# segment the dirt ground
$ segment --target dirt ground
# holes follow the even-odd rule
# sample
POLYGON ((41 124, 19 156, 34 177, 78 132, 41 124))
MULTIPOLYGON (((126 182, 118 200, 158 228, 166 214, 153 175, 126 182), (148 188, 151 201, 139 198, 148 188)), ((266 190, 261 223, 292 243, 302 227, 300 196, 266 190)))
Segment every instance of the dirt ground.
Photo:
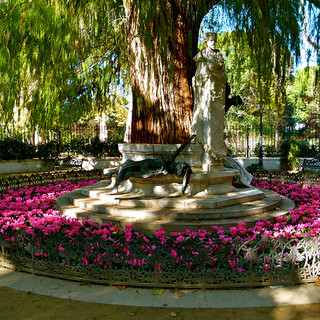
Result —
POLYGON ((157 320, 174 319, 197 320, 203 319, 226 320, 264 320, 268 319, 277 320, 320 320, 320 304, 313 304, 309 305, 269 308, 252 308, 248 309, 244 308, 238 309, 201 309, 157 308, 131 307, 108 305, 75 301, 49 297, 26 292, 19 291, 4 287, 0 287, 0 319, 3 320, 95 320, 103 320, 107 319, 118 320, 157 320))

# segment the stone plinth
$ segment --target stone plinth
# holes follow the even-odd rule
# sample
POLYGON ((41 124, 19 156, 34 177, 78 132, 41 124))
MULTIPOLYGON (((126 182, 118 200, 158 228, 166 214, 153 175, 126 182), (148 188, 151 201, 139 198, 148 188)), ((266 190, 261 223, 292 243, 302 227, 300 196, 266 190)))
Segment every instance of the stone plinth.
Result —
POLYGON ((263 191, 252 187, 239 189, 220 195, 207 195, 206 197, 190 196, 167 197, 151 196, 139 196, 132 194, 110 194, 107 190, 110 181, 99 181, 94 185, 81 188, 65 194, 57 199, 57 208, 63 215, 74 218, 92 219, 99 224, 110 222, 122 228, 131 223, 135 229, 151 232, 161 228, 168 232, 188 229, 194 231, 201 229, 212 230, 212 226, 222 227, 225 231, 241 222, 245 221, 247 226, 254 225, 257 221, 266 219, 271 220, 286 213, 294 208, 293 201, 268 190, 263 191))
MULTIPOLYGON (((238 170, 224 170, 221 162, 217 160, 216 162, 211 161, 210 165, 203 163, 205 155, 203 148, 200 144, 189 144, 176 159, 176 162, 186 162, 191 166, 192 172, 188 186, 185 193, 186 195, 197 196, 201 197, 212 194, 223 194, 234 190, 232 183, 234 177, 238 174, 238 170)), ((132 177, 127 181, 122 182, 118 189, 118 193, 123 194, 133 194, 149 196, 176 196, 181 195, 182 183, 183 178, 173 174, 159 175, 145 179, 132 177)), ((180 145, 176 144, 119 144, 119 150, 123 156, 123 162, 129 159, 136 161, 147 159, 153 159, 174 154, 180 145)), ((110 192, 115 183, 115 178, 108 189, 110 192)), ((106 168, 105 174, 108 170, 106 168)))
MULTIPOLYGON (((177 161, 185 161, 192 166, 192 172, 186 192, 182 195, 182 178, 175 174, 159 175, 147 178, 138 178, 132 177, 120 184, 117 190, 112 190, 116 179, 103 180, 93 185, 79 189, 61 196, 57 201, 57 207, 63 215, 94 220, 98 223, 112 222, 122 228, 131 223, 135 229, 151 232, 161 228, 168 232, 174 231, 207 229, 211 231, 213 224, 226 230, 242 221, 246 221, 247 225, 252 225, 260 220, 269 219, 285 214, 295 206, 291 200, 269 191, 263 191, 253 187, 241 188, 235 188, 232 183, 239 170, 220 169, 215 171, 204 171, 201 163, 203 154, 201 145, 191 144, 177 157, 177 161)), ((123 161, 130 159, 138 161, 148 158, 158 158, 175 152, 180 145, 121 144, 120 149, 124 157, 123 161)))
MULTIPOLYGON (((136 161, 141 160, 148 158, 152 159, 159 158, 162 156, 173 154, 177 150, 180 145, 178 144, 119 144, 119 150, 123 156, 123 162, 129 159, 136 161)), ((181 153, 176 159, 177 162, 185 162, 189 164, 194 172, 198 171, 205 172, 217 172, 223 170, 223 165, 222 160, 216 160, 210 159, 209 164, 206 158, 207 158, 202 145, 194 143, 190 143, 181 153)))
MULTIPOLYGON (((135 178, 133 177, 128 180, 121 183, 118 189, 117 194, 123 195, 123 197, 144 196, 181 196, 182 182, 183 178, 172 174, 168 174, 166 175, 160 175, 144 179, 145 178, 135 178)), ((186 196, 205 197, 209 195, 216 195, 228 193, 233 191, 232 181, 237 172, 233 170, 228 170, 226 171, 203 173, 198 172, 192 173, 188 186, 185 192, 186 196)), ((106 189, 106 192, 111 191, 115 183, 115 179, 114 177, 111 183, 106 189)))

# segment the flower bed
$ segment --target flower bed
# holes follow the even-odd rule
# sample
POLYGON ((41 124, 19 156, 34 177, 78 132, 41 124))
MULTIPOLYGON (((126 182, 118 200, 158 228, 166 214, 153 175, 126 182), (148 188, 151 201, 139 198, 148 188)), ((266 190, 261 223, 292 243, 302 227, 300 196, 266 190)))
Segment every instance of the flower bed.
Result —
POLYGON ((320 243, 319 239, 320 227, 320 187, 302 186, 298 184, 285 184, 274 182, 252 182, 257 186, 273 190, 294 200, 297 205, 296 209, 289 212, 288 216, 276 218, 276 222, 260 221, 253 227, 247 228, 244 222, 226 232, 214 226, 211 232, 203 230, 193 232, 188 230, 167 234, 161 229, 152 234, 148 234, 136 231, 130 225, 121 231, 111 224, 98 225, 89 220, 72 219, 61 216, 54 208, 55 198, 76 188, 95 183, 98 180, 87 180, 74 183, 63 181, 43 186, 25 187, 14 190, 10 189, 0 197, 0 265, 29 272, 64 278, 98 283, 161 287, 229 287, 295 283, 313 281, 319 276, 320 243))

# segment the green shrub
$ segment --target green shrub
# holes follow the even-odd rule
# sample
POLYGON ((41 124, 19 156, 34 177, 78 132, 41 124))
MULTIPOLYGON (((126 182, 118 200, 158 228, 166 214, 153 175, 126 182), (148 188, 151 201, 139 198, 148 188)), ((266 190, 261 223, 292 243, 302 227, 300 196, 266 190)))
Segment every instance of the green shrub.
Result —
POLYGON ((299 144, 292 138, 283 140, 280 145, 280 165, 282 170, 295 170, 299 168, 300 163, 298 158, 300 149, 299 148, 299 144))
POLYGON ((101 142, 98 136, 96 137, 90 142, 84 139, 74 138, 68 143, 59 143, 56 139, 49 142, 40 144, 35 147, 29 143, 22 140, 22 138, 8 138, 0 140, 0 160, 20 160, 36 158, 43 159, 54 159, 62 153, 67 153, 72 156, 82 155, 83 157, 90 156, 99 158, 108 157, 118 157, 121 155, 118 150, 118 142, 112 141, 101 142))
POLYGON ((306 143, 300 142, 299 143, 299 154, 298 156, 303 158, 308 157, 313 158, 318 156, 318 149, 317 147, 313 145, 310 148, 306 143))
POLYGON ((278 156, 276 149, 274 145, 268 145, 264 146, 264 152, 263 150, 265 157, 274 157, 278 156))
POLYGON ((35 157, 36 153, 36 151, 34 147, 29 143, 24 141, 20 137, 12 138, 7 137, 2 140, 0 140, 0 159, 5 160, 20 160, 29 159, 35 157))
POLYGON ((260 171, 266 171, 263 168, 262 169, 258 163, 253 164, 249 165, 246 169, 249 173, 254 173, 260 171))
POLYGON ((80 138, 72 138, 69 144, 66 144, 66 149, 68 153, 76 155, 80 154, 84 156, 88 155, 87 154, 87 146, 88 142, 84 139, 80 138))
POLYGON ((108 157, 106 156, 113 157, 117 157, 121 155, 119 151, 118 150, 118 143, 116 142, 110 141, 104 142, 100 141, 99 137, 95 137, 91 142, 91 144, 86 145, 86 151, 88 156, 93 156, 99 158, 108 157))
POLYGON ((121 155, 118 148, 118 142, 112 141, 107 141, 106 143, 106 147, 107 155, 110 157, 120 157, 121 155))
POLYGON ((59 144, 59 142, 55 140, 42 144, 39 144, 37 147, 37 157, 40 158, 45 159, 56 158, 60 153, 65 151, 65 149, 63 145, 59 144))
MULTIPOLYGON (((275 146, 271 145, 263 145, 262 148, 263 153, 263 157, 274 157, 278 156, 277 152, 276 151, 275 146)), ((257 157, 259 157, 260 146, 259 142, 253 149, 253 154, 257 157)))

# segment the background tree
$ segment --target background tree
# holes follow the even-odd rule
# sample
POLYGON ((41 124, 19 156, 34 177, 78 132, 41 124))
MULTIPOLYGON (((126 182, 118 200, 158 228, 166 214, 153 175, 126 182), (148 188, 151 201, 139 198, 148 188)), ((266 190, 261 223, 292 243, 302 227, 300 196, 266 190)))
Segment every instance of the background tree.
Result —
MULTIPOLYGON (((226 115, 227 124, 232 126, 236 125, 247 126, 253 123, 255 119, 254 115, 257 111, 257 103, 261 98, 259 94, 258 87, 257 66, 254 65, 254 62, 251 58, 251 51, 249 46, 244 43, 242 43, 237 39, 242 38, 242 42, 246 36, 243 31, 225 32, 219 33, 218 37, 217 46, 225 58, 225 64, 228 83, 231 88, 231 95, 241 95, 243 104, 231 108, 226 115)), ((266 99, 266 95, 264 93, 264 99, 266 99)))
POLYGON ((43 132, 60 125, 67 125, 77 121, 82 118, 89 118, 92 111, 99 112, 112 106, 117 95, 113 93, 120 82, 125 89, 128 83, 126 69, 126 62, 120 52, 123 48, 118 43, 122 41, 121 24, 115 25, 108 24, 109 19, 100 20, 107 9, 93 2, 77 1, 9 1, 0 3, 0 104, 2 120, 6 122, 12 120, 14 108, 25 108, 30 116, 30 127, 37 127, 43 132))
MULTIPOLYGON (((300 1, 230 0, 156 0, 150 5, 150 0, 99 0, 77 1, 37 0, 29 2, 18 0, 9 0, 0 3, 0 101, 3 117, 8 120, 14 106, 24 106, 30 113, 33 124, 48 128, 55 122, 75 121, 94 108, 106 108, 109 95, 115 85, 123 85, 130 80, 132 91, 132 105, 131 142, 168 143, 183 142, 188 138, 191 124, 193 104, 192 79, 195 73, 193 58, 197 51, 199 31, 201 22, 208 11, 213 8, 213 22, 218 22, 219 16, 215 12, 223 12, 233 30, 241 30, 246 35, 238 38, 239 44, 248 45, 250 57, 257 67, 257 90, 261 98, 275 73, 281 82, 291 59, 291 52, 298 57, 300 52, 300 37, 303 18, 300 1)), ((308 0, 309 8, 320 8, 318 0, 308 0)), ((319 17, 319 10, 311 12, 315 18, 319 17)), ((314 19, 316 27, 320 24, 320 20, 314 19)), ((319 27, 313 29, 318 33, 319 27)))
POLYGON ((289 101, 293 104, 294 108, 292 116, 296 122, 307 124, 308 123, 312 123, 318 122, 320 113, 320 102, 319 73, 319 67, 307 67, 297 71, 296 75, 295 75, 291 84, 288 88, 288 93, 289 101))
MULTIPOLYGON (((256 60, 252 59, 251 54, 251 49, 245 41, 246 35, 243 31, 234 31, 232 32, 223 32, 219 35, 217 45, 226 58, 226 71, 229 85, 231 86, 231 95, 240 95, 243 101, 242 105, 231 108, 227 114, 226 124, 232 126, 236 125, 247 126, 253 124, 258 125, 259 117, 255 116, 259 113, 258 106, 259 101, 263 101, 265 109, 263 119, 266 126, 279 127, 282 121, 282 116, 287 105, 287 100, 286 91, 293 69, 293 59, 291 59, 291 64, 287 64, 285 70, 281 70, 281 79, 276 70, 276 59, 272 60, 273 64, 269 63, 270 71, 270 76, 266 82, 259 78, 258 71, 259 66, 256 60), (242 43, 237 39, 242 38, 242 43)), ((283 48, 281 57, 290 56, 290 52, 287 48, 283 48)), ((274 57, 277 52, 273 52, 274 57)))

